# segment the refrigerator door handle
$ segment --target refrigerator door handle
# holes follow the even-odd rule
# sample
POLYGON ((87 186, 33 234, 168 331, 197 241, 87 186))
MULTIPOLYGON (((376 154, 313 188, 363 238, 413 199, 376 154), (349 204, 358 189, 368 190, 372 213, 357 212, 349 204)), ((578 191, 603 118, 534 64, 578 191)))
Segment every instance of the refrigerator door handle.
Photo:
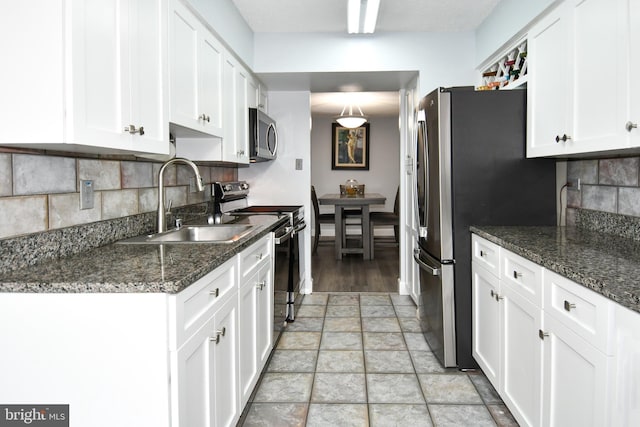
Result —
POLYGON ((428 211, 426 204, 428 204, 428 195, 425 194, 425 206, 421 206, 424 208, 424 223, 423 220, 423 215, 420 214, 418 188, 419 172, 425 179, 425 193, 428 193, 429 179, 427 168, 428 168, 428 149, 426 139, 426 114, 424 110, 420 110, 418 114, 419 117, 417 122, 418 126, 417 144, 422 147, 424 154, 425 152, 426 159, 420 158, 416 159, 416 170, 414 186, 414 209, 418 231, 418 236, 427 239, 428 211), (419 163, 423 163, 423 170, 418 172, 417 167, 419 163))
POLYGON ((429 170, 430 164, 429 145, 426 124, 426 120, 420 124, 424 127, 423 131, 424 149, 426 159, 425 160, 425 167, 424 167, 426 179, 425 180, 425 222, 424 227, 421 227, 419 231, 420 233, 420 237, 427 239, 428 235, 430 202, 430 172, 429 170))
POLYGON ((428 272, 434 276, 439 276, 440 274, 440 269, 430 266, 420 259, 420 249, 415 249, 414 252, 414 259, 419 266, 424 270, 428 272))

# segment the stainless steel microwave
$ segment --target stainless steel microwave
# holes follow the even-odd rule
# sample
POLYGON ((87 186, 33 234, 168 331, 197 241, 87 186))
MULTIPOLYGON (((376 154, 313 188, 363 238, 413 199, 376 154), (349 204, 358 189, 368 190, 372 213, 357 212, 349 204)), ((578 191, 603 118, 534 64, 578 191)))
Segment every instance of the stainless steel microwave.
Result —
POLYGON ((249 138, 250 162, 257 162, 271 160, 275 159, 277 155, 278 141, 276 122, 263 112, 255 108, 249 108, 249 138))

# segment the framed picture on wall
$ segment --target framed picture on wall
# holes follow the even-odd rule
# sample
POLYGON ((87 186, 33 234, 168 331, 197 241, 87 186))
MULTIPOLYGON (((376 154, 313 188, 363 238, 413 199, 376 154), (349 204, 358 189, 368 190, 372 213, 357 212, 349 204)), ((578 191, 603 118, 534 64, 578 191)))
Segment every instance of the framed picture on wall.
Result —
POLYGON ((366 123, 359 127, 352 129, 340 126, 338 123, 332 123, 332 170, 369 170, 369 155, 370 147, 369 142, 370 140, 369 123, 366 123))

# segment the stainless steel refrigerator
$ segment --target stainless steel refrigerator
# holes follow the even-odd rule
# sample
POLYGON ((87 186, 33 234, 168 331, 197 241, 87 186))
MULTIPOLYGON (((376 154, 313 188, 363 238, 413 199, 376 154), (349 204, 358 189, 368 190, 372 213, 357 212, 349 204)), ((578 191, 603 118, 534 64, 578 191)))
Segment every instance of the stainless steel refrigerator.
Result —
POLYGON ((526 122, 526 90, 494 91, 476 91, 471 87, 436 89, 421 100, 418 115, 418 133, 416 153, 416 211, 419 218, 419 240, 414 258, 420 267, 420 286, 421 292, 419 310, 422 330, 435 355, 445 367, 472 368, 478 367, 472 356, 471 253, 470 225, 554 225, 556 221, 555 186, 555 161, 548 159, 525 159, 526 122))

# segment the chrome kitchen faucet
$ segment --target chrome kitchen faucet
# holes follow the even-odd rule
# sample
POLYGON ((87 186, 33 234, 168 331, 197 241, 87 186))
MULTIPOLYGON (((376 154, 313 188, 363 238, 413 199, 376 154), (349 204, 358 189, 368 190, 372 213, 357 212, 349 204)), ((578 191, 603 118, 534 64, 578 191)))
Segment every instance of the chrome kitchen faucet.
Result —
POLYGON ((177 163, 182 163, 191 167, 195 175, 196 184, 198 191, 204 191, 204 185, 197 165, 191 161, 185 158, 174 158, 164 163, 159 171, 158 180, 158 194, 157 227, 157 231, 158 233, 166 231, 166 224, 164 200, 164 190, 163 175, 166 168, 171 165, 177 163))

